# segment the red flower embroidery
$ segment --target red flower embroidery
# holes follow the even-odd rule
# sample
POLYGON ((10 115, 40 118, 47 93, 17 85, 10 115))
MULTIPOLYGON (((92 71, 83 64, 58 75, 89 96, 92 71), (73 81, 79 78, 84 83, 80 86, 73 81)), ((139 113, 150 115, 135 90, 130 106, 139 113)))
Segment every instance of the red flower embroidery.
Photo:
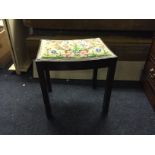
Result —
POLYGON ((80 55, 83 56, 87 56, 88 55, 88 51, 86 50, 82 50, 81 52, 80 50, 80 55))

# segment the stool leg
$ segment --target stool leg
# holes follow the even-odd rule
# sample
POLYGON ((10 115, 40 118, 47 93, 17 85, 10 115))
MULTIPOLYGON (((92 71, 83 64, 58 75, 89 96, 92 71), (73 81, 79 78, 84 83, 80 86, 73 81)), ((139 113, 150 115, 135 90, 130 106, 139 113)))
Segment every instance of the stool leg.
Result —
POLYGON ((46 81, 49 93, 50 92, 52 92, 51 83, 50 76, 50 72, 47 70, 45 71, 46 75, 46 81))
POLYGON ((92 84, 93 82, 93 89, 96 89, 97 77, 98 68, 94 68, 96 69, 93 69, 93 79, 92 84))
POLYGON ((103 109, 103 113, 106 114, 108 113, 110 100, 111 95, 112 85, 114 78, 115 71, 116 67, 116 61, 113 61, 108 68, 107 76, 106 80, 105 89, 104 98, 103 109))
POLYGON ((51 117, 51 109, 49 100, 48 91, 46 85, 45 72, 44 73, 43 69, 40 68, 39 64, 35 63, 37 64, 37 69, 39 77, 40 84, 42 92, 44 102, 46 113, 47 118, 50 119, 51 117))

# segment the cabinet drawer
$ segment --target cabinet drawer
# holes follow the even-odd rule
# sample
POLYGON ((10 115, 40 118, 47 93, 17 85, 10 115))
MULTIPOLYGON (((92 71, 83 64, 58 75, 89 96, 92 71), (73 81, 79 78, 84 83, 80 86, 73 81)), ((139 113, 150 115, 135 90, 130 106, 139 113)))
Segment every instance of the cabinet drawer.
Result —
POLYGON ((146 75, 150 75, 152 79, 154 77, 155 80, 155 62, 152 58, 151 56, 150 56, 147 62, 145 69, 145 73, 146 75))
POLYGON ((151 46, 151 50, 150 54, 153 60, 155 61, 155 42, 154 40, 151 46))
POLYGON ((150 77, 152 76, 149 75, 146 80, 149 84, 153 92, 155 93, 155 80, 150 77))
POLYGON ((148 99, 152 106, 155 111, 155 93, 151 86, 150 85, 150 84, 146 79, 143 84, 145 93, 148 98, 148 99))
POLYGON ((144 77, 145 75, 145 80, 147 81, 154 92, 155 92, 155 64, 151 57, 150 57, 145 68, 145 72, 144 77))

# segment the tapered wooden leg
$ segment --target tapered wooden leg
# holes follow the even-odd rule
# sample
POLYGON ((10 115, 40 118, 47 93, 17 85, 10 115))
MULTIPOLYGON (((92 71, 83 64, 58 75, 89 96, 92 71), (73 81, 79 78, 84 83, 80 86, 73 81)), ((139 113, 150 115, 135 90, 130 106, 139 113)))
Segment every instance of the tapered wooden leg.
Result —
POLYGON ((41 67, 39 63, 35 63, 37 64, 37 69, 39 77, 40 84, 42 92, 44 104, 45 105, 46 115, 49 120, 51 117, 51 109, 49 100, 48 91, 46 83, 45 72, 41 67))
POLYGON ((93 85, 92 84, 93 89, 96 89, 97 81, 97 76, 98 68, 94 68, 96 69, 93 69, 93 78, 92 83, 93 85))
POLYGON ((108 68, 107 76, 106 80, 105 89, 104 97, 103 110, 103 114, 107 114, 108 113, 110 100, 111 95, 112 85, 114 78, 115 71, 116 67, 116 61, 113 61, 108 68))
POLYGON ((52 92, 51 82, 50 78, 50 74, 49 70, 47 70, 45 71, 46 75, 46 81, 47 87, 49 92, 52 92))

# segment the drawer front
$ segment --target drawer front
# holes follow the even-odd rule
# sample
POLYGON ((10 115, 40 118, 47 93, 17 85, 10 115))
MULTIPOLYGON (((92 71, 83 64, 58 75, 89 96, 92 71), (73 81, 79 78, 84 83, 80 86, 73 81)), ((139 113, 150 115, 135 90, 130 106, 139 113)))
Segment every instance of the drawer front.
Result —
POLYGON ((151 55, 149 59, 147 62, 145 69, 145 75, 154 81, 155 81, 155 62, 152 58, 151 55))
POLYGON ((150 57, 145 68, 144 78, 148 83, 150 86, 153 92, 154 91, 155 93, 155 63, 151 57, 150 57))
POLYGON ((145 76, 145 80, 144 78, 143 82, 147 81, 148 84, 154 94, 155 94, 155 82, 149 77, 151 76, 145 76))
POLYGON ((155 110, 155 92, 152 88, 152 87, 148 81, 149 80, 145 80, 143 84, 145 93, 148 98, 148 99, 154 110, 155 110))
POLYGON ((153 60, 155 61, 155 40, 154 40, 151 46, 151 53, 150 54, 153 60))
POLYGON ((153 92, 155 93, 155 80, 153 80, 149 75, 146 80, 150 86, 153 92))

